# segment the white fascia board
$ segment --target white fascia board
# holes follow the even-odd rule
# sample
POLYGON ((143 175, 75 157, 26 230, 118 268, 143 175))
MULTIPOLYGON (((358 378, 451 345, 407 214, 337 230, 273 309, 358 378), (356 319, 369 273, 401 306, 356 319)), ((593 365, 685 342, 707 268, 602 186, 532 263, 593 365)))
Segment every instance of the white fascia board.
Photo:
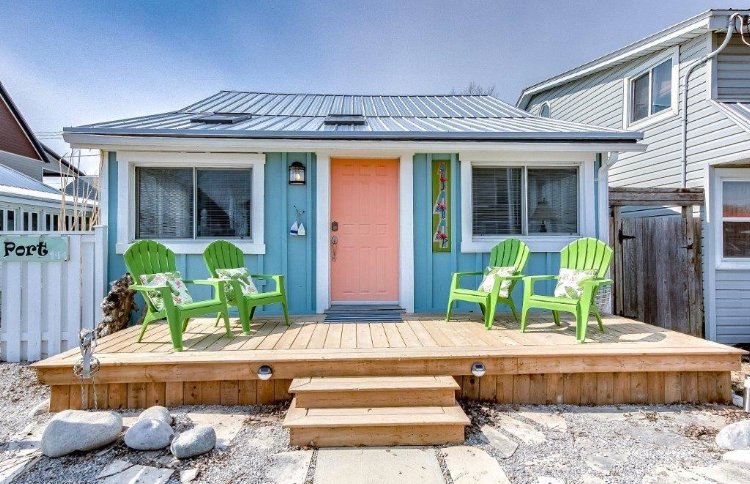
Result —
POLYGON ((379 140, 306 140, 282 139, 205 138, 139 137, 66 133, 65 138, 75 149, 101 149, 111 151, 157 151, 202 152, 211 151, 251 153, 278 152, 316 152, 325 151, 334 153, 340 150, 354 153, 361 151, 372 153, 378 151, 428 153, 439 153, 463 151, 563 151, 614 152, 644 152, 648 146, 642 143, 602 142, 506 142, 484 141, 401 141, 379 140))

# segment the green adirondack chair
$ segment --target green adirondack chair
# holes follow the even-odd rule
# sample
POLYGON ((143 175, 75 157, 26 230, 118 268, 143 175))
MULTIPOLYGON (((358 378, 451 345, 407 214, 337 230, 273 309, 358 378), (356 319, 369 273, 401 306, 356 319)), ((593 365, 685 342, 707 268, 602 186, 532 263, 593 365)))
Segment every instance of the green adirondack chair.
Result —
POLYGON ((508 239, 498 244, 491 250, 489 263, 489 267, 515 267, 515 274, 505 277, 496 277, 491 291, 487 292, 477 289, 466 289, 460 287, 460 279, 467 276, 483 276, 484 272, 464 272, 454 273, 451 282, 446 321, 450 321, 454 302, 460 300, 479 304, 485 318, 485 325, 489 330, 493 324, 496 306, 499 302, 510 307, 515 319, 518 320, 517 310, 511 296, 513 289, 518 281, 523 278, 522 272, 525 267, 529 254, 529 249, 526 244, 516 239, 508 239), (508 297, 503 297, 498 294, 502 280, 510 280, 510 285, 508 289, 508 297))
POLYGON ((217 319, 223 317, 226 329, 227 336, 232 336, 228 315, 223 281, 215 280, 182 280, 187 284, 210 285, 214 287, 213 299, 182 304, 173 304, 170 288, 166 285, 162 286, 151 286, 140 284, 140 276, 176 271, 175 256, 173 252, 162 244, 151 240, 141 240, 131 245, 124 253, 125 266, 135 282, 129 289, 143 293, 147 309, 142 325, 138 340, 141 341, 149 323, 155 320, 166 319, 168 323, 171 337, 175 351, 182 351, 183 347, 182 334, 185 330, 190 318, 201 316, 212 313, 218 313, 217 319), (157 291, 161 294, 165 307, 161 311, 155 307, 146 293, 157 291))
POLYGON ((604 332, 601 315, 595 303, 595 297, 598 290, 601 286, 611 284, 613 280, 604 278, 611 262, 613 251, 606 243, 594 238, 581 238, 564 247, 560 254, 560 268, 595 271, 595 278, 582 282, 583 293, 579 298, 538 295, 534 293, 534 284, 539 281, 557 279, 555 275, 530 276, 524 277, 524 296, 521 321, 521 332, 525 331, 527 323, 527 314, 530 308, 539 308, 551 310, 556 325, 560 326, 559 311, 573 313, 576 318, 576 338, 579 343, 585 342, 589 314, 593 314, 597 320, 600 331, 604 332))
MULTIPOLYGON (((271 280, 275 282, 274 290, 238 297, 228 298, 227 302, 228 306, 234 306, 238 308, 241 324, 245 335, 250 333, 250 321, 254 314, 256 307, 277 303, 281 304, 284 317, 287 327, 289 324, 288 311, 284 280, 284 275, 251 274, 252 279, 271 280)), ((246 267, 242 250, 230 242, 222 240, 217 240, 208 245, 203 254, 206 265, 212 277, 217 277, 216 269, 234 269, 246 267)), ((241 295, 239 281, 231 281, 234 295, 241 295)))

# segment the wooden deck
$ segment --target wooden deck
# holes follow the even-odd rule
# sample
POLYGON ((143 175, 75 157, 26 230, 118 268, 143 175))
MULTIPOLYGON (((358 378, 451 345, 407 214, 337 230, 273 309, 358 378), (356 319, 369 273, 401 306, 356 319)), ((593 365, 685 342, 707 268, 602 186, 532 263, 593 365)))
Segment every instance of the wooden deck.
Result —
MULTIPOLYGON (((583 404, 699 402, 727 402, 730 397, 730 371, 739 369, 741 350, 616 316, 607 316, 603 335, 592 321, 586 344, 576 344, 574 322, 564 319, 560 328, 548 319, 535 319, 523 335, 514 321, 499 318, 492 330, 486 330, 477 315, 466 315, 446 324, 436 315, 408 315, 400 323, 324 323, 321 316, 295 317, 290 328, 274 318, 260 318, 253 323, 251 335, 244 336, 235 320, 234 337, 225 337, 222 327, 207 319, 192 320, 184 337, 185 352, 173 352, 166 324, 152 324, 141 344, 136 342, 138 328, 134 327, 101 339, 95 352, 102 366, 96 377, 97 405, 113 408, 138 408, 156 404, 242 404, 265 403, 289 398, 288 387, 292 378, 320 376, 420 376, 453 375, 461 387, 460 395, 466 398, 530 404, 559 403, 583 404), (273 366, 273 379, 266 381, 257 380, 257 368, 265 363, 273 366), (470 368, 474 361, 484 362, 488 372, 481 378, 471 377, 470 368)), ((70 369, 80 356, 76 349, 33 364, 41 381, 52 386, 52 410, 93 406, 93 392, 90 385, 83 389, 70 369)))

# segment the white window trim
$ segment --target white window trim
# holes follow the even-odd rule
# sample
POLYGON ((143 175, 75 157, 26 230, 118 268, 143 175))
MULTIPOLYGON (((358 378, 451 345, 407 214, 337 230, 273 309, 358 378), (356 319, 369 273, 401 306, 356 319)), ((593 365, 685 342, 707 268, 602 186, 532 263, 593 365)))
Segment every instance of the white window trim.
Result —
POLYGON ((714 185, 712 190, 713 206, 712 210, 714 223, 715 259, 716 269, 723 270, 750 270, 750 258, 725 258, 723 252, 723 184, 724 181, 743 181, 750 182, 750 169, 732 168, 715 169, 714 185))
POLYGON ((549 101, 545 101, 540 105, 539 110, 539 116, 547 119, 551 119, 552 117, 552 110, 551 105, 549 101), (545 117, 545 116, 542 115, 543 110, 545 106, 546 106, 549 112, 549 115, 545 117))
MULTIPOLYGON (((232 153, 187 153, 122 151, 117 153, 118 184, 117 235, 116 252, 121 255, 135 239, 136 209, 135 167, 224 168, 249 168, 253 169, 251 194, 252 200, 252 208, 251 221, 252 239, 238 239, 232 241, 246 254, 265 254, 264 233, 264 191, 265 179, 264 174, 265 154, 232 153)), ((202 254, 212 239, 156 239, 179 254, 202 254)))
POLYGON ((519 239, 526 243, 532 252, 558 252, 569 243, 586 236, 596 237, 596 214, 594 209, 596 202, 595 193, 594 172, 595 154, 591 153, 494 153, 483 154, 459 153, 461 176, 461 253, 487 253, 498 243, 510 238, 519 239), (474 236, 472 227, 473 213, 472 166, 523 167, 579 167, 579 202, 578 213, 579 235, 528 235, 474 236))
MULTIPOLYGON (((630 129, 634 130, 641 129, 667 119, 678 115, 679 111, 679 88, 680 76, 679 53, 679 46, 674 46, 643 64, 638 66, 632 75, 627 76, 623 80, 624 99, 623 116, 623 125, 624 129, 630 129), (671 58, 672 63, 672 71, 671 104, 670 108, 655 114, 652 114, 638 121, 631 122, 631 107, 632 93, 631 82, 660 64, 671 58)), ((650 108, 650 100, 652 89, 651 83, 649 81, 649 110, 650 108)))

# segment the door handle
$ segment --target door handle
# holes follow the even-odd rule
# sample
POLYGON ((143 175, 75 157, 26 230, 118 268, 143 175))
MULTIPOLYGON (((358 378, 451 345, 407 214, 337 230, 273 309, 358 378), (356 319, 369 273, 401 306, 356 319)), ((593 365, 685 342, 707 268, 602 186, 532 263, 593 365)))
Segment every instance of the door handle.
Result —
POLYGON ((335 236, 331 236, 331 260, 334 261, 336 260, 336 249, 338 241, 338 240, 337 236, 333 235, 335 236))

